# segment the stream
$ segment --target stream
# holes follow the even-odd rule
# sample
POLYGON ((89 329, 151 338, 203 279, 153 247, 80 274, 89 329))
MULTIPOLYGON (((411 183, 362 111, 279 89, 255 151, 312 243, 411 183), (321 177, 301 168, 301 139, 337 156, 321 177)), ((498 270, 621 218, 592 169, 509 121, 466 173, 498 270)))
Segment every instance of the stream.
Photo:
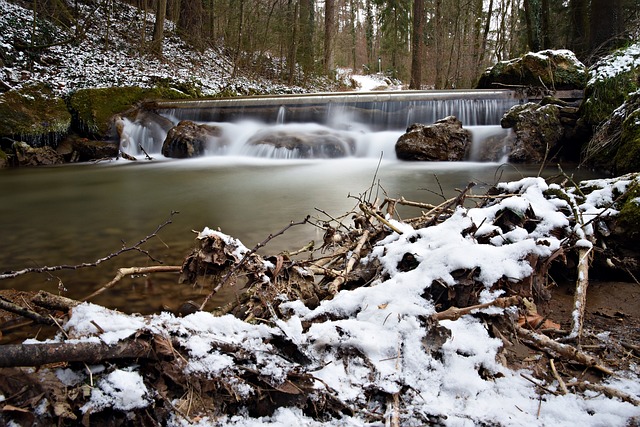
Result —
MULTIPOLYGON (((151 256, 167 265, 179 265, 195 244, 195 232, 206 227, 215 228, 240 239, 249 249, 294 221, 300 221, 307 215, 323 220, 342 215, 357 206, 357 197, 367 191, 374 180, 380 184, 374 193, 381 199, 385 196, 432 203, 442 201, 441 192, 447 197, 455 196, 455 188, 464 188, 470 180, 479 183, 472 192, 482 195, 494 182, 518 179, 537 174, 539 166, 503 165, 496 163, 459 162, 423 163, 382 160, 377 171, 379 160, 373 157, 324 160, 280 160, 246 157, 214 156, 191 160, 171 160, 128 162, 122 160, 97 164, 82 164, 43 168, 0 170, 0 179, 3 183, 3 200, 0 209, 0 271, 67 264, 91 263, 126 246, 132 246, 170 218, 172 222, 142 246, 151 256)), ((158 274, 148 277, 128 278, 92 301, 123 311, 149 313, 163 308, 174 310, 185 301, 202 299, 209 290, 178 283, 178 274, 158 274)), ((0 289, 41 290, 58 293, 60 282, 67 290, 64 294, 73 298, 82 298, 109 281, 120 267, 157 265, 143 253, 131 251, 91 268, 58 271, 50 274, 28 274, 17 278, 0 281, 0 289)), ((297 250, 313 239, 320 246, 323 232, 309 224, 289 229, 284 235, 271 240, 261 252, 267 254, 297 250)), ((576 179, 593 178, 593 174, 564 166, 566 173, 575 173, 576 179)), ((404 208, 399 211, 405 218, 420 215, 418 208, 404 208)), ((215 296, 222 302, 230 298, 235 290, 215 296)), ((556 175, 558 169, 550 168, 543 175, 556 175)))

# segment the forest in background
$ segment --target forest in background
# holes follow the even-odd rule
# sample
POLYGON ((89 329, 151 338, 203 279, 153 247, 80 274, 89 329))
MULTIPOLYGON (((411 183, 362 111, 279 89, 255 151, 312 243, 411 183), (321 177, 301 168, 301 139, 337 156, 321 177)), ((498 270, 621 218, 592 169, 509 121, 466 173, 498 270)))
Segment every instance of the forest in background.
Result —
MULTIPOLYGON (((411 88, 471 88, 485 68, 499 61, 510 59, 529 51, 564 48, 572 50, 587 66, 603 54, 640 36, 640 0, 569 0, 561 1, 539 0, 127 0, 140 10, 140 21, 154 24, 138 26, 130 35, 140 54, 162 56, 162 40, 169 35, 178 35, 195 49, 214 47, 223 48, 233 60, 234 73, 243 70, 290 84, 304 84, 310 75, 332 75, 339 66, 365 74, 380 72, 409 83, 411 88)), ((104 43, 108 50, 110 22, 95 22, 78 12, 78 1, 67 3, 62 0, 34 0, 26 2, 33 11, 31 47, 43 47, 65 43, 80 43, 89 25, 104 27, 104 43), (68 29, 64 37, 48 37, 39 26, 47 18, 68 29)), ((108 17, 117 5, 113 0, 96 0, 91 5, 108 17)))

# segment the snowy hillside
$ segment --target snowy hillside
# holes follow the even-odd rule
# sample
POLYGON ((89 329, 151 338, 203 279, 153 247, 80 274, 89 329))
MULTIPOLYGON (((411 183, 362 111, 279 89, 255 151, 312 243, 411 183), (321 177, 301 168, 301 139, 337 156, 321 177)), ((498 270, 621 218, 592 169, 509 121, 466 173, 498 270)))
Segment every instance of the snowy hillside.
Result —
MULTIPOLYGON (((146 30, 145 43, 150 43, 154 20, 153 14, 144 15, 138 8, 116 1, 108 20, 101 7, 95 9, 95 5, 79 3, 78 7, 85 17, 91 15, 92 24, 81 30, 85 32, 85 38, 76 38, 77 28, 64 29, 45 21, 38 21, 37 28, 32 26, 32 11, 5 0, 0 0, 0 91, 17 88, 29 83, 44 82, 51 85, 54 92, 62 95, 81 88, 119 86, 151 87, 158 84, 167 84, 176 88, 187 87, 204 95, 212 95, 222 92, 231 94, 286 93, 300 93, 308 91, 298 86, 289 86, 255 76, 243 76, 241 71, 236 78, 231 78, 233 64, 228 56, 222 52, 222 48, 210 48, 201 53, 191 49, 186 43, 175 35, 174 24, 168 20, 165 26, 165 38, 163 48, 163 58, 141 53, 140 35, 144 23, 146 30), (31 46, 49 46, 38 49, 31 46)), ((330 87, 326 81, 320 81, 315 90, 330 87)), ((273 59, 274 68, 278 64, 277 59, 273 59)))

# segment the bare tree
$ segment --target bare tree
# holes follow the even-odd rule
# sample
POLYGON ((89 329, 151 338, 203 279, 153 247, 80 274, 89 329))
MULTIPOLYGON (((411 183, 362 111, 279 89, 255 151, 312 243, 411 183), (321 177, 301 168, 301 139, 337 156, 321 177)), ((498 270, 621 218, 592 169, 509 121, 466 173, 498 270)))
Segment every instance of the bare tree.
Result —
POLYGON ((410 89, 420 89, 422 84, 422 73, 423 51, 424 13, 424 4, 423 0, 414 0, 413 5, 413 14, 412 37, 412 54, 410 89))
POLYGON ((335 37, 335 0, 325 0, 325 15, 324 54, 324 68, 325 74, 330 74, 334 71, 335 37))
POLYGON ((152 43, 151 49, 154 54, 161 56, 163 52, 162 46, 164 38, 164 26, 167 7, 167 0, 158 0, 156 10, 154 28, 152 43))

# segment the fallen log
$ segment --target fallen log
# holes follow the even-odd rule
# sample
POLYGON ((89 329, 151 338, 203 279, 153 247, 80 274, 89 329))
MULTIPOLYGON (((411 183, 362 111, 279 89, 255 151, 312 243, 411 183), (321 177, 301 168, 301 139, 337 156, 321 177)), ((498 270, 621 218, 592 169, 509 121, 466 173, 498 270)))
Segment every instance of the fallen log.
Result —
POLYGON ((519 326, 515 326, 518 335, 535 346, 545 351, 549 351, 578 363, 598 370, 608 375, 612 375, 614 374, 612 370, 600 364, 600 363, 596 358, 585 353, 570 345, 563 344, 553 340, 546 336, 526 329, 519 326))
POLYGON ((124 340, 112 345, 107 345, 103 343, 90 342, 68 343, 49 343, 27 344, 4 345, 0 347, 0 368, 8 367, 37 366, 63 362, 81 362, 89 364, 96 364, 107 360, 122 359, 153 358, 152 347, 149 342, 141 340, 124 340))

